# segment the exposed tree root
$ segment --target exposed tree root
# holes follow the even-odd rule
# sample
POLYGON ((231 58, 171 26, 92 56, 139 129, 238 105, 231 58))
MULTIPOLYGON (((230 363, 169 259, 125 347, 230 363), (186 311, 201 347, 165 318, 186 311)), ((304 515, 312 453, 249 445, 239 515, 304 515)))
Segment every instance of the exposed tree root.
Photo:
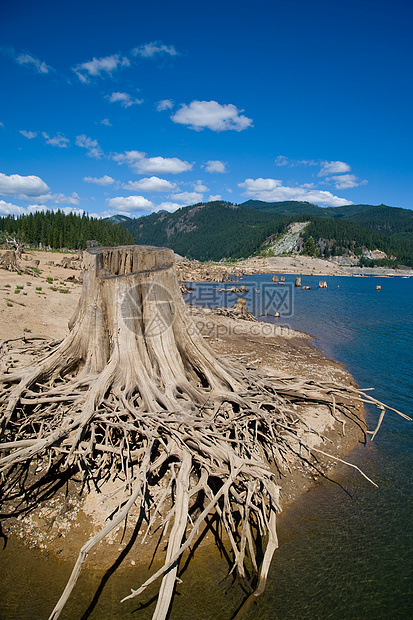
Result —
POLYGON ((16 253, 15 250, 7 250, 0 258, 0 268, 15 272, 19 271, 23 271, 23 269, 17 261, 16 253))
MULTIPOLYGON (((2 436, 0 466, 3 499, 25 494, 21 480, 41 462, 49 469, 80 471, 86 483, 93 483, 98 490, 107 480, 122 480, 126 493, 103 530, 84 544, 68 583, 50 618, 58 618, 73 588, 89 551, 127 517, 133 505, 139 505, 150 530, 161 523, 167 547, 164 565, 126 599, 136 597, 158 578, 162 578, 154 619, 161 620, 167 617, 173 595, 180 556, 196 541, 202 526, 212 512, 218 515, 233 551, 233 570, 244 579, 248 556, 256 574, 255 598, 263 592, 274 551, 277 547, 276 514, 281 511, 276 473, 288 470, 289 457, 298 454, 317 467, 317 456, 309 438, 319 434, 300 416, 301 403, 320 403, 328 406, 334 417, 357 420, 354 401, 374 403, 383 412, 386 407, 367 394, 347 386, 289 378, 279 379, 264 377, 236 363, 217 357, 197 332, 185 310, 175 274, 172 251, 155 248, 132 247, 91 250, 85 253, 86 270, 82 297, 67 338, 40 353, 30 365, 7 369, 0 377, 0 420, 2 436), (258 542, 265 541, 264 558, 259 567, 256 560, 258 542)), ((35 343, 8 343, 35 356, 35 343)), ((12 355, 13 350, 3 343, 3 354, 12 355)))
MULTIPOLYGON (((21 259, 22 247, 19 245, 19 249, 13 250, 8 250, 1 255, 0 256, 0 269, 4 269, 13 272, 21 273, 25 273, 32 276, 37 277, 39 273, 36 263, 32 264, 27 264, 23 265, 17 261, 21 259)), ((9 240, 9 243, 18 246, 18 242, 14 240, 9 240)))

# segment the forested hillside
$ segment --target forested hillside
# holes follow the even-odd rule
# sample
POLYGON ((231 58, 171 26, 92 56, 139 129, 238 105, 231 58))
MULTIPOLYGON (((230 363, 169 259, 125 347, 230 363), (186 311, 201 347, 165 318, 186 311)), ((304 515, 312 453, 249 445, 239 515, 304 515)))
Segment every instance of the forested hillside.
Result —
POLYGON ((20 242, 36 247, 49 247, 53 249, 65 248, 70 249, 85 249, 87 241, 92 240, 97 241, 100 246, 113 246, 129 244, 133 244, 134 240, 131 234, 124 226, 85 215, 65 214, 60 211, 55 212, 47 211, 45 212, 37 212, 15 218, 10 216, 0 218, 0 231, 3 237, 14 236, 18 238, 20 242))
POLYGON ((303 245, 311 235, 314 240, 319 255, 324 256, 354 254, 367 264, 373 264, 362 256, 367 251, 380 250, 392 259, 386 259, 388 264, 413 266, 413 211, 385 206, 353 205, 336 208, 323 208, 304 202, 267 203, 259 201, 249 201, 239 206, 225 202, 218 201, 181 208, 173 213, 158 213, 136 219, 122 218, 122 223, 134 236, 136 243, 170 247, 180 254, 205 261, 212 260, 244 258, 264 251, 270 246, 269 241, 283 233, 291 222, 311 222, 303 233, 303 245))
MULTIPOLYGON (((315 218, 306 228, 303 235, 305 243, 310 236, 315 240, 321 256, 327 258, 334 255, 340 256, 352 253, 362 258, 363 250, 373 251, 378 249, 386 253, 389 259, 382 259, 381 264, 388 264, 393 263, 413 266, 413 233, 405 236, 386 234, 386 229, 382 227, 383 232, 372 227, 364 226, 350 220, 315 218)), ((371 264, 362 259, 362 264, 371 264)))
POLYGON ((219 201, 182 208, 173 213, 158 213, 123 223, 133 235, 136 243, 170 247, 177 253, 204 261, 211 260, 217 261, 223 258, 235 259, 249 256, 254 253, 269 236, 280 234, 289 223, 298 219, 293 216, 278 216, 260 211, 255 211, 219 201))
POLYGON ((342 206, 344 207, 320 207, 311 203, 290 201, 270 203, 260 201, 250 200, 240 205, 245 208, 286 216, 295 215, 306 215, 326 219, 344 220, 349 221, 390 234, 405 233, 413 233, 413 211, 409 209, 404 209, 382 205, 376 206, 361 204, 342 206))
POLYGON ((314 238, 316 252, 323 257, 350 255, 360 257, 363 264, 372 264, 364 255, 367 251, 380 250, 387 255, 386 264, 413 266, 413 211, 385 206, 357 205, 335 208, 323 208, 303 202, 264 203, 259 201, 249 201, 241 206, 219 201, 180 208, 173 213, 162 212, 135 219, 120 215, 104 220, 90 217, 86 215, 65 214, 60 211, 37 212, 15 218, 11 216, 0 218, 0 236, 17 236, 19 240, 31 246, 74 249, 85 248, 87 241, 92 240, 103 246, 125 245, 134 243, 169 247, 179 254, 202 261, 243 258, 256 254, 271 252, 271 243, 285 232, 291 222, 310 222, 302 234, 302 248, 310 237, 314 238))

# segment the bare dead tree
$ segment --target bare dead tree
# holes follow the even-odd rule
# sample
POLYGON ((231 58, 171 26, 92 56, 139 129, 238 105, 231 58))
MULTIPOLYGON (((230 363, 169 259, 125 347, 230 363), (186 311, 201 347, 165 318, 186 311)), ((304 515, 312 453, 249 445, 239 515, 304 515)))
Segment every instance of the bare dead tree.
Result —
POLYGON ((21 259, 23 251, 24 251, 25 244, 20 240, 18 235, 17 234, 14 234, 10 235, 6 235, 6 242, 7 244, 15 249, 16 254, 19 259, 21 259))
MULTIPOLYGON (((288 468, 288 454, 315 461, 317 457, 307 438, 315 432, 300 415, 300 403, 324 403, 337 415, 341 410, 358 418, 353 406, 356 400, 376 403, 384 413, 384 406, 369 395, 348 386, 303 381, 296 378, 279 379, 264 377, 234 362, 218 358, 202 338, 187 313, 179 290, 172 250, 140 246, 114 248, 90 248, 84 254, 85 270, 82 295, 67 338, 36 355, 34 364, 9 369, 0 376, 1 482, 4 496, 19 489, 19 481, 28 469, 34 474, 39 461, 51 468, 81 472, 85 480, 92 480, 99 489, 109 480, 122 478, 126 496, 102 530, 83 545, 69 581, 50 618, 58 618, 75 584, 82 566, 91 549, 126 518, 134 504, 140 505, 151 528, 161 521, 167 547, 163 565, 149 580, 125 598, 137 596, 152 582, 162 577, 154 619, 166 619, 173 595, 180 556, 197 540, 201 527, 212 512, 218 516, 233 552, 233 571, 245 578, 247 556, 256 574, 255 597, 263 592, 270 564, 277 545, 276 516, 280 509, 276 472, 288 468), (258 538, 266 542, 263 560, 259 566, 256 558, 258 538)), ((24 347, 35 347, 28 341, 24 347)))

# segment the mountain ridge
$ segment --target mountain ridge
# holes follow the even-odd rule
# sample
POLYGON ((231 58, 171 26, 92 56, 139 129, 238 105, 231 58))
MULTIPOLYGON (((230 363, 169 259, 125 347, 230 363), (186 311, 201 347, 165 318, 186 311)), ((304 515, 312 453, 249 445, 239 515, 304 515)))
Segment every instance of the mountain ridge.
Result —
POLYGON ((362 258, 368 251, 381 250, 394 263, 413 266, 413 211, 385 205, 349 205, 341 207, 320 207, 311 203, 290 201, 272 203, 250 200, 238 205, 223 201, 200 203, 183 207, 172 213, 165 212, 152 214, 134 219, 123 216, 124 221, 113 220, 127 228, 139 244, 171 247, 176 252, 187 257, 205 261, 209 260, 238 259, 265 252, 269 242, 285 233, 288 226, 294 222, 309 222, 302 235, 301 252, 309 236, 313 237, 319 255, 326 257, 348 253, 362 258))

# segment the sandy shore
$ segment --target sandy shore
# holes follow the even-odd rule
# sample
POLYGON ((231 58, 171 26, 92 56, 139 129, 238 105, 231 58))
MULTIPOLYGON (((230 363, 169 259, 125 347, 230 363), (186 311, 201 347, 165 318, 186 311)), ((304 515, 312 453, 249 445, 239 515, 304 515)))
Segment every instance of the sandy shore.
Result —
POLYGON ((74 255, 46 252, 31 252, 26 255, 30 261, 21 260, 20 264, 24 267, 34 260, 39 260, 39 274, 16 273, 0 269, 0 339, 14 338, 21 337, 24 333, 28 335, 37 335, 54 339, 63 338, 67 332, 67 325, 77 305, 82 286, 78 280, 81 276, 80 263, 77 269, 63 267, 59 266, 65 256, 76 256, 74 255), (51 262, 55 265, 47 264, 51 262))
POLYGON ((199 263, 195 261, 180 260, 177 264, 179 279, 184 282, 209 281, 221 282, 227 276, 234 275, 239 277, 261 273, 325 276, 347 276, 364 275, 413 277, 413 269, 391 269, 382 267, 366 268, 341 266, 328 260, 303 256, 285 257, 280 256, 267 258, 251 258, 231 263, 199 263))
POLYGON ((178 276, 180 280, 184 282, 209 281, 221 282, 228 275, 234 275, 240 277, 244 275, 252 275, 258 273, 287 274, 328 276, 348 276, 347 271, 333 263, 325 260, 301 256, 293 257, 251 258, 231 263, 199 263, 195 261, 180 260, 177 264, 178 276))
MULTIPOLYGON (((308 336, 294 331, 267 323, 242 321, 218 315, 212 311, 191 307, 189 310, 197 327, 217 354, 234 358, 249 367, 254 367, 271 375, 333 381, 343 384, 354 384, 352 377, 337 363, 327 359, 310 344, 308 336)), ((40 260, 38 276, 0 271, 0 340, 32 336, 43 336, 53 340, 63 338, 68 332, 68 322, 74 313, 81 291, 81 284, 76 281, 81 273, 76 269, 65 269, 58 265, 45 264, 51 261, 60 263, 63 255, 37 252, 32 257, 40 260)), ((111 501, 92 492, 84 503, 74 491, 68 497, 58 496, 44 503, 33 513, 7 525, 5 531, 23 539, 29 546, 45 550, 73 562, 84 540, 99 528, 113 508, 111 501)), ((332 417, 329 407, 307 403, 302 412, 308 422, 331 440, 328 451, 340 456, 347 454, 362 438, 361 429, 355 425, 346 424, 345 435, 343 422, 332 417)), ((290 458, 289 469, 279 478, 282 489, 282 502, 285 506, 320 480, 320 475, 314 473, 297 459, 290 458)), ((120 550, 124 549, 128 540, 121 541, 122 529, 120 526, 108 544, 100 544, 88 562, 88 568, 109 566, 120 550)), ((147 546, 135 545, 128 556, 132 562, 142 562, 149 557, 152 547, 150 538, 147 546)), ((333 460, 325 459, 320 462, 320 469, 326 472, 335 465, 333 460)), ((128 521, 132 529, 133 517, 128 521)))

